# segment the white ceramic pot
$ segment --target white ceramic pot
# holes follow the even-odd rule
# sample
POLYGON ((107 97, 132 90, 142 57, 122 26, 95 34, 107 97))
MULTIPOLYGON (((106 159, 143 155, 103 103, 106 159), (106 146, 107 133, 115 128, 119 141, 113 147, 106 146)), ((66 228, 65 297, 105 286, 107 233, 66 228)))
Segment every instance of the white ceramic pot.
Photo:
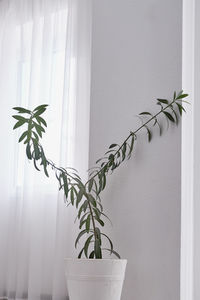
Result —
POLYGON ((120 300, 121 296, 122 288, 124 279, 127 260, 119 259, 65 259, 65 272, 70 300, 120 300))

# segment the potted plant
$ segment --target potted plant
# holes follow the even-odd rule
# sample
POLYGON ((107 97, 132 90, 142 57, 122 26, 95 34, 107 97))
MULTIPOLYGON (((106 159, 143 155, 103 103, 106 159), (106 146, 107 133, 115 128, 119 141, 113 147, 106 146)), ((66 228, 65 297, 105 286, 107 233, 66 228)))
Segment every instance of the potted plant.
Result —
POLYGON ((89 169, 88 180, 84 183, 75 169, 56 166, 51 160, 47 159, 45 152, 40 141, 47 125, 45 120, 41 115, 45 112, 48 105, 44 104, 38 106, 32 111, 28 109, 20 107, 13 107, 19 113, 12 117, 18 121, 13 128, 13 130, 25 125, 26 129, 19 138, 19 142, 23 142, 26 146, 26 157, 32 161, 37 171, 42 167, 46 176, 49 177, 49 167, 53 170, 59 185, 59 189, 64 191, 66 202, 71 204, 76 207, 80 231, 75 241, 75 248, 79 242, 85 238, 83 245, 78 254, 78 259, 66 259, 66 276, 69 292, 70 300, 94 300, 120 300, 125 271, 126 265, 126 260, 120 259, 120 255, 115 251, 111 239, 102 230, 105 221, 108 217, 104 214, 100 196, 102 191, 106 188, 107 176, 122 164, 125 160, 130 158, 132 154, 136 140, 140 131, 146 130, 148 141, 150 142, 152 138, 152 129, 157 126, 159 130, 160 135, 162 135, 162 128, 160 124, 160 116, 166 117, 167 122, 178 124, 179 118, 185 110, 182 104, 184 98, 189 96, 181 91, 177 95, 175 91, 172 100, 162 99, 157 99, 157 103, 159 110, 155 115, 145 111, 139 114, 142 124, 135 131, 131 131, 121 145, 114 143, 110 145, 104 156, 97 160, 94 168, 89 169), (108 252, 116 257, 116 259, 103 259, 103 252, 108 252), (105 246, 105 242, 110 246, 105 246), (86 259, 82 259, 83 255, 86 259))

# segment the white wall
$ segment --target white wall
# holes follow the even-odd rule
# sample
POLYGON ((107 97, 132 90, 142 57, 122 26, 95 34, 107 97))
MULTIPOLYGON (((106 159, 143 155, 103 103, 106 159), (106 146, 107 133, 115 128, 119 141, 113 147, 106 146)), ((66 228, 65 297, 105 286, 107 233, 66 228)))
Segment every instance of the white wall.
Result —
MULTIPOLYGON (((95 160, 100 157, 111 143, 123 141, 130 130, 136 128, 138 121, 134 116, 145 109, 153 112, 157 110, 155 97, 170 97, 175 89, 181 89, 181 17, 182 13, 181 0, 93 0, 93 32, 92 63, 91 108, 90 157, 90 166, 94 164, 95 160)), ((112 232, 115 247, 128 262, 127 273, 122 300, 179 300, 179 292, 180 220, 180 152, 180 125, 179 128, 171 128, 160 138, 157 131, 151 145, 146 142, 144 132, 139 140, 133 158, 122 166, 109 178, 107 188, 103 195, 103 200, 107 213, 111 216, 114 226, 108 231, 112 232)))

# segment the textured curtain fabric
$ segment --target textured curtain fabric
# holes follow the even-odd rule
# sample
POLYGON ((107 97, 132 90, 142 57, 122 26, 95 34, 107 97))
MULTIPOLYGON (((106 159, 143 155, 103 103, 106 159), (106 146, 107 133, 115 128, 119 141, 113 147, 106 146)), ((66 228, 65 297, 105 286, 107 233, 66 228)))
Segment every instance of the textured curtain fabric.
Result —
POLYGON ((73 250, 76 228, 74 230, 74 212, 72 208, 67 208, 63 201, 63 194, 58 192, 58 186, 54 174, 50 172, 50 179, 46 178, 44 174, 35 170, 33 166, 25 157, 25 148, 23 144, 17 142, 21 132, 11 130, 14 124, 12 107, 21 106, 31 109, 41 104, 49 104, 45 117, 48 123, 46 133, 42 141, 47 157, 59 165, 66 167, 74 167, 79 170, 82 177, 86 176, 84 172, 88 167, 89 106, 90 81, 91 15, 91 5, 90 0, 0 0, 0 136, 1 140, 0 153, 1 160, 0 177, 0 297, 7 299, 53 299, 58 300, 67 299, 64 274, 64 257, 77 255, 73 250))

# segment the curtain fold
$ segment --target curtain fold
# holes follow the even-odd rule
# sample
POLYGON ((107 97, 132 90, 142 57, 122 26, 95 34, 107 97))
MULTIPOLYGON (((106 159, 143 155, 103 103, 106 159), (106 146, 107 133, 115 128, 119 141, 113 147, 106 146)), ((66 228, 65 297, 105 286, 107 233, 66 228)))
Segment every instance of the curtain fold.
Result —
POLYGON ((47 130, 42 141, 47 157, 51 159, 58 165, 78 168, 83 179, 87 177, 86 171, 88 166, 89 127, 90 69, 91 34, 91 0, 1 0, 0 5, 0 90, 1 116, 0 120, 1 142, 0 152, 1 158, 0 186, 0 297, 11 299, 47 300, 52 299, 58 300, 67 299, 67 294, 64 275, 64 257, 77 256, 73 249, 75 236, 77 229, 73 224, 75 216, 73 208, 67 207, 63 200, 63 194, 58 192, 58 186, 54 174, 50 171, 50 178, 46 178, 44 174, 35 170, 33 166, 25 157, 25 149, 23 144, 16 144, 21 131, 13 132, 12 107, 19 106, 33 108, 41 104, 49 104, 45 117, 48 123, 47 130))

